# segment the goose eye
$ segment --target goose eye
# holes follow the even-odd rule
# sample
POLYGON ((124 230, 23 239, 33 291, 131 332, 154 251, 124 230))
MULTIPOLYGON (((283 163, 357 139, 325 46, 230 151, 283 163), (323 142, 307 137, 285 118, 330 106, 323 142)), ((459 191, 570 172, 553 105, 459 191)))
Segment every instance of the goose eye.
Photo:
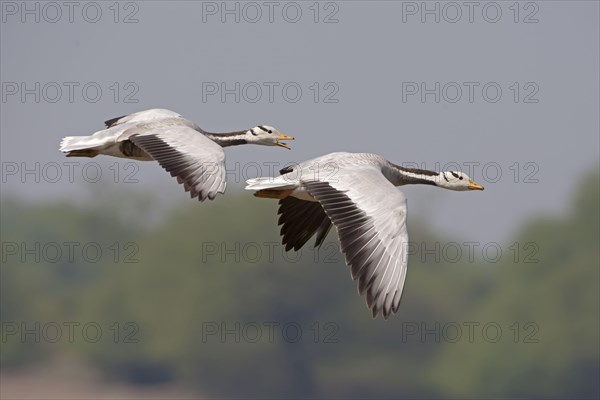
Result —
POLYGON ((269 134, 273 133, 272 130, 268 130, 268 133, 271 133, 269 134))
POLYGON ((461 176, 460 175, 459 180, 463 180, 463 177, 461 176))

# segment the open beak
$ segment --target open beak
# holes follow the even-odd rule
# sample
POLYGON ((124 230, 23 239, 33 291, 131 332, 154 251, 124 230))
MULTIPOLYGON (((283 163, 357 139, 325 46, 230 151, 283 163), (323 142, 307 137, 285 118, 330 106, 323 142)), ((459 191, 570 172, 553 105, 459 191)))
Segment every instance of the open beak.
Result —
POLYGON ((483 191, 484 189, 484 187, 471 180, 469 182, 468 189, 473 190, 479 190, 483 191))
POLYGON ((277 136, 278 143, 277 141, 276 145, 277 143, 277 146, 285 148, 289 150, 289 149, 292 149, 285 143, 279 142, 282 140, 295 140, 295 138, 294 137, 281 134, 277 136))

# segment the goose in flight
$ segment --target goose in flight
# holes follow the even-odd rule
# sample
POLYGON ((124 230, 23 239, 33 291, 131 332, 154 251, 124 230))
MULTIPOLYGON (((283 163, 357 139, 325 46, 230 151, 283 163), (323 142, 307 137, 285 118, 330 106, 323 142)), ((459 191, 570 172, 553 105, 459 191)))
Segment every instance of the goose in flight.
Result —
POLYGON ((186 192, 190 192, 192 198, 197 197, 201 201, 214 199, 217 193, 224 193, 226 186, 225 156, 223 147, 245 144, 254 144, 290 148, 281 140, 293 140, 293 137, 284 135, 271 126, 260 125, 248 130, 219 134, 206 132, 198 126, 175 112, 164 109, 150 109, 104 121, 107 128, 88 136, 75 136, 63 138, 60 144, 60 151, 67 153, 67 157, 94 157, 100 154, 145 161, 155 160, 184 186, 186 192))
POLYGON ((332 225, 336 227, 346 264, 351 268, 351 275, 354 280, 358 279, 358 290, 360 295, 366 294, 366 300, 374 319, 381 312, 385 320, 398 310, 407 271, 408 254, 407 209, 405 196, 394 187, 409 184, 426 184, 457 191, 483 190, 482 186, 474 182, 464 173, 451 171, 435 172, 426 170, 406 168, 396 165, 375 154, 359 153, 333 153, 283 169, 278 177, 262 177, 248 180, 246 189, 255 191, 257 197, 279 199, 279 210, 282 240, 286 250, 298 250, 316 233, 315 248, 322 244, 332 225))

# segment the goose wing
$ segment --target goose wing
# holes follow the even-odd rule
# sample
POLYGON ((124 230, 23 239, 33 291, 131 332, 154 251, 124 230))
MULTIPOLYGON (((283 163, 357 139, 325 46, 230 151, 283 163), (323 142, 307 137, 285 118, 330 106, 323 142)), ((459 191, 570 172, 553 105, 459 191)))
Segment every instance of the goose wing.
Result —
POLYGON ((405 196, 391 184, 376 166, 360 166, 341 169, 333 176, 326 180, 302 180, 302 184, 315 199, 319 202, 337 230, 346 263, 350 267, 353 279, 358 279, 358 288, 361 295, 366 293, 367 303, 375 318, 381 311, 386 319, 398 309, 406 276, 408 256, 408 235, 406 225, 407 208, 405 196))
POLYGON ((165 109, 151 109, 147 110, 141 111, 138 112, 118 117, 112 118, 104 122, 106 127, 110 128, 114 126, 121 125, 128 123, 144 123, 156 120, 170 118, 181 118, 181 115, 173 111, 165 109))
POLYGON ((197 197, 201 201, 208 199, 214 199, 218 193, 224 193, 226 186, 225 155, 222 147, 191 127, 185 124, 183 118, 181 123, 176 119, 166 119, 137 126, 130 131, 124 132, 133 143, 141 148, 153 158, 180 183, 184 185, 185 191, 189 191, 192 198, 197 197))
POLYGON ((285 246, 286 251, 291 249, 298 250, 317 232, 317 238, 314 247, 319 247, 323 242, 331 227, 331 222, 320 203, 316 202, 302 200, 289 196, 279 201, 279 209, 278 214, 280 215, 278 223, 281 227, 282 242, 285 246))

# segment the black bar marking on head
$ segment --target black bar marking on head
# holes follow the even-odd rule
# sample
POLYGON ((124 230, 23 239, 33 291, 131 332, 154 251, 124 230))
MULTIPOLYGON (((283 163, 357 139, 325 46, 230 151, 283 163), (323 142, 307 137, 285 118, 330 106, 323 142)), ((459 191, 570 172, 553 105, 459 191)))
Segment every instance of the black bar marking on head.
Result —
POLYGON ((449 182, 448 178, 446 177, 445 172, 442 172, 443 178, 447 181, 445 182, 449 182))
POLYGON ((250 132, 252 135, 257 136, 258 136, 257 133, 254 132, 252 128, 250 131, 250 132))
POLYGON ((459 175, 452 171, 449 172, 456 178, 459 178, 459 175))
POLYGON ((266 132, 270 132, 263 126, 259 126, 257 127, 266 132))

